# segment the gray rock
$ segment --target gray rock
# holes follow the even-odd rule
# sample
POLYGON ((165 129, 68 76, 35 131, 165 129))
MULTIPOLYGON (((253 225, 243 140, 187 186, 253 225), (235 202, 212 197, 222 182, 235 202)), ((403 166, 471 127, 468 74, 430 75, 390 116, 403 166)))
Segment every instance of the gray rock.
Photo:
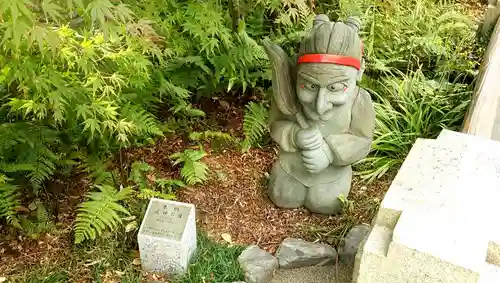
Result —
MULTIPOLYGON (((353 269, 340 263, 337 267, 335 266, 314 266, 291 269, 279 269, 276 273, 271 282, 272 283, 351 283, 352 279, 353 269)), ((385 281, 380 283, 386 283, 385 281)))
POLYGON ((279 267, 278 260, 273 256, 269 253, 259 248, 258 246, 253 245, 250 246, 242 252, 238 259, 241 267, 245 273, 245 278, 246 282, 251 283, 268 283, 272 279, 275 270, 279 267))
POLYGON ((356 254, 361 244, 369 233, 371 229, 370 225, 364 224, 354 226, 350 231, 349 231, 344 239, 343 243, 339 249, 338 254, 339 252, 339 259, 344 263, 348 265, 354 265, 355 261, 356 254))
POLYGON ((281 244, 277 252, 277 256, 280 267, 285 269, 309 266, 322 266, 335 264, 337 255, 336 250, 332 247, 326 244, 312 243, 299 239, 291 238, 286 238, 281 244))

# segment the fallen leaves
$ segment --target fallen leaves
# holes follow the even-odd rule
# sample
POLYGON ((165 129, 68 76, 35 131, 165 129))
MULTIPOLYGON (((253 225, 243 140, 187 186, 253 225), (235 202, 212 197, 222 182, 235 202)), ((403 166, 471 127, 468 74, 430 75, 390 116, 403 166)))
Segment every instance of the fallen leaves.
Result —
POLYGON ((128 223, 125 228, 125 232, 130 232, 134 230, 138 227, 138 225, 136 221, 131 221, 133 222, 128 223))
MULTIPOLYGON (((311 213, 304 208, 294 209, 282 209, 277 207, 270 201, 265 192, 265 183, 276 156, 271 149, 252 149, 245 154, 229 149, 222 153, 211 153, 204 162, 212 169, 223 169, 225 176, 224 181, 213 175, 211 180, 200 186, 195 186, 193 190, 183 190, 179 192, 178 197, 179 201, 193 203, 197 208, 198 216, 197 220, 202 229, 220 242, 231 245, 241 244, 246 245, 254 244, 272 253, 275 252, 282 240, 288 237, 296 237, 312 241, 319 239, 330 244, 337 244, 339 235, 333 235, 330 231, 341 230, 346 224, 345 215, 325 216, 311 213)), ((351 216, 359 222, 369 222, 373 212, 373 199, 382 197, 388 187, 388 183, 379 180, 369 185, 358 183, 355 178, 349 198, 354 202, 355 206, 351 216)))
POLYGON ((98 259, 100 260, 96 260, 86 263, 84 263, 84 266, 89 267, 97 264, 102 262, 104 260, 102 259, 98 259))
POLYGON ((141 265, 141 261, 140 258, 135 258, 132 262, 132 264, 137 266, 140 265, 141 265))
POLYGON ((221 234, 222 239, 225 241, 231 246, 233 243, 231 235, 226 233, 222 233, 224 234, 221 234))

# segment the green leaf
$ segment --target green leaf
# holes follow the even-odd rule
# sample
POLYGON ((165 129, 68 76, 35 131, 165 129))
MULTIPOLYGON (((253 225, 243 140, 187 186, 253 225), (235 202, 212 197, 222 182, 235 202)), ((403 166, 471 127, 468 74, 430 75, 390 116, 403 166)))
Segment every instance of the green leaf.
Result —
POLYGON ((61 12, 63 12, 63 8, 60 6, 54 3, 50 0, 43 0, 41 5, 42 7, 43 12, 46 18, 51 18, 52 20, 57 22, 59 20, 63 19, 61 12))
POLYGON ((97 22, 101 25, 105 25, 106 21, 106 18, 115 20, 113 19, 115 18, 112 12, 112 9, 113 5, 107 0, 95 0, 91 2, 90 2, 88 6, 87 7, 87 12, 90 12, 92 20, 93 23, 97 22))
POLYGON ((82 0, 66 0, 66 4, 69 10, 72 11, 76 8, 83 10, 85 9, 85 8, 84 4, 82 0))
POLYGON ((76 106, 77 114, 77 118, 83 118, 85 120, 87 119, 87 115, 91 115, 91 112, 88 106, 84 104, 80 104, 76 106))
MULTIPOLYGON (((10 15, 12 18, 12 22, 14 26, 18 24, 18 20, 20 15, 24 15, 26 17, 30 20, 33 20, 33 15, 26 6, 29 5, 33 5, 30 1, 26 0, 10 0, 6 1, 8 6, 6 8, 5 13, 9 12, 10 10, 10 15)), ((1 3, 4 4, 6 3, 1 3)))
POLYGON ((172 191, 173 187, 184 187, 185 185, 185 183, 183 181, 179 180, 166 179, 160 178, 162 179, 156 179, 155 182, 159 188, 163 189, 163 190, 167 189, 170 193, 172 191))
POLYGON ((114 10, 116 16, 120 21, 121 23, 125 23, 129 22, 133 20, 134 13, 132 11, 129 7, 129 5, 121 3, 122 4, 117 5, 114 10))
POLYGON ((93 138, 96 131, 100 133, 101 133, 101 131, 98 120, 92 118, 88 118, 83 122, 84 126, 83 132, 84 131, 90 131, 91 135, 91 138, 93 138))
POLYGON ((145 172, 149 172, 154 170, 154 168, 147 163, 145 162, 134 162, 131 167, 131 169, 128 180, 133 181, 137 184, 142 188, 147 187, 147 180, 143 173, 145 172))

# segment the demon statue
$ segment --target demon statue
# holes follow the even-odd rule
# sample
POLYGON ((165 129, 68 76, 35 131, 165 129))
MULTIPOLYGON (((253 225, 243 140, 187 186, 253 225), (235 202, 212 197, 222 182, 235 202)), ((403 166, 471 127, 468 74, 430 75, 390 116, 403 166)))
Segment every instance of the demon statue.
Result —
POLYGON ((340 212, 342 204, 339 196, 347 197, 351 187, 352 175, 351 165, 367 156, 371 147, 375 121, 375 114, 373 104, 369 94, 357 86, 364 70, 363 45, 358 33, 361 23, 359 19, 351 17, 345 22, 331 22, 326 15, 318 15, 315 19, 313 28, 302 41, 296 64, 292 62, 284 51, 278 46, 267 41, 264 46, 272 64, 273 76, 273 93, 269 118, 269 125, 272 139, 280 146, 279 157, 273 166, 268 185, 268 192, 271 199, 277 206, 285 208, 296 208, 304 206, 312 212, 324 214, 334 214, 340 212))

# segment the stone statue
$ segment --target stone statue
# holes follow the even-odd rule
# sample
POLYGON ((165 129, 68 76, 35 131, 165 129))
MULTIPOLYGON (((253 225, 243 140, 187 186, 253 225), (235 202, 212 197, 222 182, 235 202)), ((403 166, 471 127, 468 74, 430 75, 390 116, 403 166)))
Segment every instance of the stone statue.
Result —
POLYGON ((351 187, 352 175, 351 164, 366 157, 371 147, 375 121, 375 113, 370 95, 364 90, 356 86, 364 71, 363 44, 358 34, 361 23, 359 19, 351 17, 345 22, 331 22, 326 15, 318 15, 315 19, 313 28, 302 41, 296 65, 292 62, 280 47, 269 42, 265 42, 265 49, 272 63, 273 75, 273 92, 269 125, 272 139, 280 145, 279 158, 273 166, 269 179, 268 190, 271 199, 277 206, 285 208, 296 208, 304 206, 312 212, 324 214, 334 214, 340 212, 342 204, 338 196, 347 197, 351 187))

